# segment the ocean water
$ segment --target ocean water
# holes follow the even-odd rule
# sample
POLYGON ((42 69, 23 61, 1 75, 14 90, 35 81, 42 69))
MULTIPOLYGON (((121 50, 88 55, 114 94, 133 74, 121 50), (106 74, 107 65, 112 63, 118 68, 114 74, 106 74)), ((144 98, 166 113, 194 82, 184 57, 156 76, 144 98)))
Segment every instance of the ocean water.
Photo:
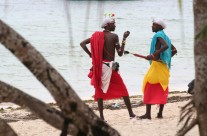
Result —
MULTIPOLYGON (((179 52, 172 60, 170 83, 169 87, 170 91, 187 91, 187 84, 195 77, 194 66, 193 41, 194 32, 192 0, 183 0, 182 11, 181 13, 177 0, 152 0, 122 1, 74 1, 52 0, 0 0, 0 19, 7 23, 32 44, 46 59, 68 82, 82 99, 91 99, 95 89, 90 85, 90 81, 87 75, 91 66, 91 60, 79 45, 81 41, 91 36, 94 31, 101 30, 100 25, 105 13, 115 13, 116 17, 116 29, 114 33, 118 34, 121 40, 124 32, 128 29, 131 33, 126 42, 126 50, 144 55, 148 55, 150 46, 151 39, 154 34, 151 29, 152 23, 152 18, 157 17, 162 18, 166 21, 167 27, 165 31, 179 52)), ((0 80, 10 84, 35 97, 47 102, 54 100, 45 88, 5 47, 1 44, 0 49, 0 80)), ((142 94, 142 80, 149 67, 149 61, 129 55, 125 55, 121 57, 116 56, 116 61, 120 62, 120 73, 128 89, 130 95, 135 95, 142 94)))

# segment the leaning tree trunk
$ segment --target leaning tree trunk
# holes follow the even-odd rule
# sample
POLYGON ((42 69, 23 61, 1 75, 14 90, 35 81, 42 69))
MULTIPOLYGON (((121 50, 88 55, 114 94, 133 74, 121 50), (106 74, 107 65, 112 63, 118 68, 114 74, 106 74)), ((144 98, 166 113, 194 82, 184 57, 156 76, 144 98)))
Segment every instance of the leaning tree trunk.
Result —
POLYGON ((195 63, 196 76, 195 83, 195 89, 194 87, 195 93, 194 98, 195 102, 195 106, 197 110, 197 116, 199 127, 199 131, 201 136, 207 136, 207 0, 194 0, 194 17, 195 29, 194 27, 195 33, 195 41, 194 45, 195 63))
POLYGON ((115 129, 111 128, 108 124, 103 121, 85 104, 82 101, 71 87, 62 77, 44 58, 41 54, 32 47, 30 43, 26 41, 23 37, 18 34, 11 28, 2 21, 0 19, 0 42, 18 58, 33 74, 50 92, 56 101, 61 110, 63 114, 69 120, 67 120, 69 124, 73 124, 79 130, 77 135, 91 135, 116 136, 120 135, 115 129))
POLYGON ((17 135, 13 130, 5 121, 0 118, 0 136, 17 136, 17 135))
MULTIPOLYGON (((3 102, 11 102, 16 104, 20 106, 23 106, 29 108, 31 112, 32 112, 37 116, 42 119, 49 124, 58 129, 61 130, 63 129, 64 120, 64 116, 62 115, 61 111, 58 110, 49 106, 49 105, 25 93, 20 90, 5 83, 0 81, 0 103, 3 102)), ((77 131, 73 126, 69 125, 70 129, 67 130, 69 130, 73 131, 74 132, 70 132, 75 134, 77 131), (72 130, 71 129, 72 127, 74 129, 72 130)), ((5 132, 6 130, 5 128, 1 127, 0 126, 0 131, 5 132)), ((0 132, 0 136, 1 136, 1 134, 0 132)))

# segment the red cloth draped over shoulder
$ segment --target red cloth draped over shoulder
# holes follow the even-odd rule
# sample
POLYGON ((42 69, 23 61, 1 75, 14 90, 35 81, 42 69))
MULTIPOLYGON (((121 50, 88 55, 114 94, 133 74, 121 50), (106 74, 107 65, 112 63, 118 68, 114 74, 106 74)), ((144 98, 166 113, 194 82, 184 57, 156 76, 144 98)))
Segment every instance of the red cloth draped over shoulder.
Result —
POLYGON ((91 47, 91 53, 93 69, 93 75, 91 80, 91 84, 94 85, 95 90, 96 89, 100 89, 102 84, 101 82, 102 68, 103 53, 104 41, 104 32, 100 32, 98 31, 94 33, 90 39, 91 47))
POLYGON ((90 72, 91 84, 94 85, 95 91, 94 99, 97 100, 98 98, 102 98, 103 100, 107 100, 111 99, 118 98, 129 95, 126 87, 120 75, 117 71, 112 71, 112 76, 110 82, 109 89, 108 87, 107 93, 103 93, 102 88, 101 90, 102 81, 101 83, 102 69, 103 54, 104 40, 104 33, 102 32, 95 32, 92 36, 90 40, 91 46, 91 53, 93 69, 92 75, 90 72))

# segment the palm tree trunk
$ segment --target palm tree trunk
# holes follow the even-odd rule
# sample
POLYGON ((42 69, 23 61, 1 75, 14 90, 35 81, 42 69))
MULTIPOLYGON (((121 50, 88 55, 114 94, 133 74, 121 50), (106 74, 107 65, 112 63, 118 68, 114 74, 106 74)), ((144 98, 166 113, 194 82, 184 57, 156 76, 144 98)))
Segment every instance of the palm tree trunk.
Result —
MULTIPOLYGON (((61 111, 57 110, 58 109, 53 108, 41 101, 21 91, 20 90, 5 83, 0 81, 0 103, 3 102, 11 102, 17 104, 17 105, 26 107, 30 109, 31 111, 32 112, 39 117, 49 124, 58 129, 61 130, 63 129, 64 120, 64 116, 62 115, 61 111)), ((74 129, 74 127, 72 126, 68 126, 70 127, 74 129)), ((75 132, 78 130, 73 130, 75 134, 75 132)), ((69 127, 68 130, 71 130, 69 127)))
POLYGON ((194 45, 195 63, 196 76, 195 85, 195 89, 194 87, 195 93, 194 97, 195 101, 195 106, 197 110, 197 115, 199 127, 199 131, 201 136, 207 136, 207 28, 207 0, 194 0, 194 17, 195 29, 194 27, 195 33, 195 41, 194 45))
POLYGON ((0 136, 17 136, 17 135, 13 130, 6 122, 1 119, 0 120, 0 136))

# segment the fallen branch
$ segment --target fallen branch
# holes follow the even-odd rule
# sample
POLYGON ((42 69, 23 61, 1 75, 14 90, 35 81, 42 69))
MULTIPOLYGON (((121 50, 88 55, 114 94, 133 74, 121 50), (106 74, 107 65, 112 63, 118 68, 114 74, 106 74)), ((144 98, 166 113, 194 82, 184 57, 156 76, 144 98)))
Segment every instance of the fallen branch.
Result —
MULTIPOLYGON (((43 102, 21 91, 20 90, 5 83, 0 81, 0 103, 3 102, 11 102, 17 104, 17 105, 26 107, 30 109, 32 113, 33 113, 46 122, 56 128, 60 130, 63 130, 64 118, 62 114, 59 110, 56 109, 51 107, 43 102)), ((70 127, 74 129, 74 126, 70 126, 70 127)))
POLYGON ((4 120, 0 119, 0 136, 17 136, 17 135, 13 130, 4 120))

